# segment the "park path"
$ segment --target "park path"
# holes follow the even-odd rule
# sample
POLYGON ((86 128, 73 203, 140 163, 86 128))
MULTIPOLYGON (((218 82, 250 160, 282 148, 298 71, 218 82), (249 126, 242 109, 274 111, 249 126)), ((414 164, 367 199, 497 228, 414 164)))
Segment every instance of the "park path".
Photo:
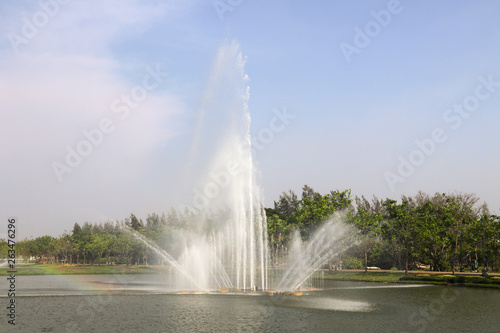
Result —
MULTIPOLYGON (((446 274, 453 275, 453 273, 451 272, 439 271, 428 271, 412 270, 407 272, 410 272, 408 273, 423 274, 446 274)), ((367 270, 370 272, 374 272, 395 273, 404 274, 405 270, 367 270)), ((455 275, 476 275, 481 276, 481 272, 477 273, 473 272, 455 272, 455 275)), ((342 271, 359 272, 363 272, 366 270, 362 269, 345 269, 342 271)), ((492 273, 488 272, 488 276, 500 276, 500 273, 492 273)), ((329 269, 323 269, 327 271, 329 269)))

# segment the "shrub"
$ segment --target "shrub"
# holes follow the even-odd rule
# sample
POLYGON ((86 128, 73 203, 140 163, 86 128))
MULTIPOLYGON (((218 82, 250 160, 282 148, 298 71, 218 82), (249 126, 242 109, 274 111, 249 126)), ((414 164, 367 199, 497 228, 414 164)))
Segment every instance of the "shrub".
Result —
POLYGON ((500 277, 488 277, 465 275, 452 275, 444 274, 440 275, 428 274, 408 274, 400 278, 401 281, 428 281, 441 282, 455 284, 459 284, 467 286, 488 285, 500 285, 500 277))
POLYGON ((416 277, 419 278, 424 278, 425 277, 426 278, 430 276, 429 274, 417 274, 416 277))
POLYGON ((348 269, 360 269, 364 268, 364 263, 362 259, 354 257, 347 257, 343 262, 343 268, 348 269))

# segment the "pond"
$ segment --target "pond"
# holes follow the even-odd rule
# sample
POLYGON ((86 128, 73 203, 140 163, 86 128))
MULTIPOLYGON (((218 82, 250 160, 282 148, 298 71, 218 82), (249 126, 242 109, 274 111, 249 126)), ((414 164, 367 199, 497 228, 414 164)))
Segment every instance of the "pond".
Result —
MULTIPOLYGON (((161 275, 82 275, 64 276, 18 276, 16 283, 16 330, 22 332, 348 332, 498 332, 500 325, 500 290, 479 289, 425 285, 408 285, 354 282, 324 281, 324 289, 311 292, 302 296, 274 296, 253 294, 182 294, 169 292, 169 280, 161 275)), ((4 310, 8 302, 6 295, 1 295, 0 303, 5 303, 4 310)), ((4 315, 0 328, 8 325, 4 315)))

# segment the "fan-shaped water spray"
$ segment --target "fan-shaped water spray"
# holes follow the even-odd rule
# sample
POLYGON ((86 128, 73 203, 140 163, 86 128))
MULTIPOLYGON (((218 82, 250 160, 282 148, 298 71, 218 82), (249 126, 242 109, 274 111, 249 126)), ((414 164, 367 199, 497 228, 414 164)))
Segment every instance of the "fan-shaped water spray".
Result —
POLYGON ((250 139, 250 116, 248 110, 249 89, 247 84, 248 78, 244 71, 244 61, 237 43, 233 42, 222 47, 218 53, 212 75, 202 103, 193 151, 192 165, 207 165, 208 169, 201 173, 208 176, 199 178, 200 187, 195 188, 192 203, 196 228, 182 231, 175 241, 183 244, 181 253, 176 259, 161 247, 136 232, 130 232, 165 261, 177 273, 173 287, 178 290, 231 290, 268 289, 294 290, 300 288, 307 280, 325 261, 345 248, 349 229, 340 222, 340 217, 333 218, 322 226, 305 246, 297 235, 293 243, 288 270, 276 272, 271 286, 268 277, 268 257, 267 224, 263 208, 261 191, 257 184, 250 139), (223 211, 214 223, 209 216, 213 210, 223 211))

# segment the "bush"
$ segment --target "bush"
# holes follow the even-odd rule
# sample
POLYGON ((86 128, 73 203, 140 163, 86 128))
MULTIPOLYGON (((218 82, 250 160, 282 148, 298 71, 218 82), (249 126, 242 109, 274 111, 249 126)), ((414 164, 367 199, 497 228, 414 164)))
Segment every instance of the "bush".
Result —
POLYGON ((414 275, 410 274, 409 275, 401 277, 400 280, 413 281, 428 281, 441 282, 453 284, 471 285, 472 286, 480 284, 481 285, 492 285, 490 284, 500 285, 500 277, 488 277, 465 275, 455 275, 457 276, 442 274, 443 275, 425 274, 418 274, 414 275))
POLYGON ((347 257, 343 262, 343 268, 348 269, 363 269, 364 267, 364 263, 362 259, 354 257, 347 257))
POLYGON ((419 278, 427 278, 431 275, 427 274, 417 274, 416 277, 419 278))

